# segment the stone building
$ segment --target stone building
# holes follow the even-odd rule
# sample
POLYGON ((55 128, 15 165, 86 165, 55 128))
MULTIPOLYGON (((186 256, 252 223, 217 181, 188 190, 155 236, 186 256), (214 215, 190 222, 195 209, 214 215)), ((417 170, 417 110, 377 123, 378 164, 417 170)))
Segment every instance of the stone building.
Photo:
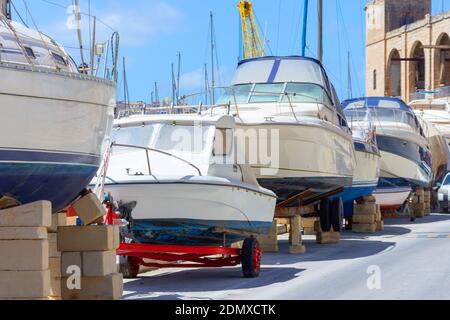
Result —
POLYGON ((399 96, 408 102, 412 100, 428 97, 435 98, 450 98, 450 11, 436 16, 431 16, 431 0, 370 0, 366 8, 366 51, 367 55, 366 70, 366 91, 368 96, 399 96))

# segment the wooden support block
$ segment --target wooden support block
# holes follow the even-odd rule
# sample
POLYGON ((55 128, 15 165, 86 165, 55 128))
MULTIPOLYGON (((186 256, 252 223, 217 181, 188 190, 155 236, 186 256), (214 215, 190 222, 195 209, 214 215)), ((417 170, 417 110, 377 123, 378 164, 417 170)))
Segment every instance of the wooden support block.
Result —
POLYGON ((359 214, 361 215, 354 215, 352 218, 352 223, 357 224, 372 224, 376 222, 376 214, 371 214, 365 215, 359 214))
POLYGON ((50 293, 50 270, 45 270, 43 271, 0 271, 0 298, 26 299, 33 298, 46 298, 50 293))
POLYGON ((101 202, 94 193, 89 193, 74 203, 72 207, 78 216, 85 225, 89 225, 103 221, 104 216, 106 215, 106 211, 101 202))
POLYGON ((341 233, 332 231, 330 232, 321 232, 317 233, 316 238, 316 242, 319 244, 336 244, 340 242, 340 234, 341 233))
POLYGON ((122 274, 114 274, 104 277, 81 277, 81 285, 79 290, 75 289, 72 290, 68 288, 73 285, 70 278, 62 278, 61 295, 64 300, 119 300, 123 294, 123 279, 122 274))
POLYGON ((289 246, 289 253, 292 254, 302 254, 306 253, 306 247, 303 245, 293 245, 289 246))
POLYGON ((47 233, 47 228, 43 227, 0 227, 0 240, 46 240, 48 236, 47 233))
POLYGON ((376 203, 368 203, 364 204, 358 204, 354 205, 354 216, 357 215, 361 215, 376 214, 377 210, 377 206, 376 203))
POLYGON ((314 227, 312 228, 303 228, 303 234, 306 235, 316 235, 316 232, 314 227))
POLYGON ((69 267, 75 266, 80 268, 81 271, 82 267, 82 253, 80 252, 62 252, 61 259, 61 271, 62 277, 67 277, 71 275, 72 274, 67 273, 69 267))
POLYGON ((115 250, 119 247, 120 241, 119 230, 118 226, 68 226, 64 227, 58 227, 57 244, 58 251, 63 252, 99 251, 108 251, 115 250))
POLYGON ((382 215, 381 210, 377 210, 377 212, 375 216, 375 221, 378 222, 382 221, 383 219, 382 215))
POLYGON ((378 232, 384 231, 384 221, 377 221, 376 224, 377 225, 376 230, 378 232))
POLYGON ((265 235, 259 235, 258 234, 257 239, 263 252, 277 252, 279 251, 278 242, 278 230, 277 221, 274 221, 271 229, 269 234, 265 235))
POLYGON ((51 226, 52 216, 52 207, 50 202, 46 201, 40 201, 0 211, 0 226, 5 227, 45 227, 47 228, 51 226))
POLYGON ((376 202, 376 198, 373 196, 365 196, 364 198, 363 196, 363 201, 366 203, 374 203, 376 202))
POLYGON ((290 244, 294 245, 300 245, 302 244, 301 231, 301 217, 299 216, 295 216, 290 218, 290 227, 289 238, 290 244))
POLYGON ((353 224, 352 227, 352 231, 355 233, 375 233, 377 229, 377 224, 375 223, 371 224, 353 224))
POLYGON ((315 222, 320 220, 319 219, 318 217, 309 217, 307 218, 302 218, 302 222, 303 228, 314 228, 315 222))
POLYGON ((20 271, 32 271, 45 270, 49 268, 49 245, 47 240, 5 240, 0 242, 0 270, 5 271, 9 271, 13 270, 20 271))

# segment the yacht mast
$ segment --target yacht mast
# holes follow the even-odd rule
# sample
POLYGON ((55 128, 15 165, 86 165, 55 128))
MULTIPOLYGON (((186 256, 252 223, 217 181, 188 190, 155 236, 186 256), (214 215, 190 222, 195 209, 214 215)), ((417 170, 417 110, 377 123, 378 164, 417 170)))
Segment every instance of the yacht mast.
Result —
POLYGON ((0 6, 1 14, 5 16, 6 18, 10 20, 11 18, 11 5, 10 0, 0 0, 0 6))
POLYGON ((214 54, 215 46, 214 27, 214 21, 213 14, 214 13, 210 12, 210 16, 211 38, 211 75, 212 79, 211 98, 211 105, 215 105, 215 80, 214 67, 215 69, 214 62, 214 54))

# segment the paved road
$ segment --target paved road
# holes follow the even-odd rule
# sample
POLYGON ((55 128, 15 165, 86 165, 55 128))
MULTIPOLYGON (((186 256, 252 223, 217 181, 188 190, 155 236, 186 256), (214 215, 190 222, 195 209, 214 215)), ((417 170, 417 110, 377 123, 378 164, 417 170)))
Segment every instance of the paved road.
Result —
POLYGON ((345 233, 340 245, 316 245, 311 237, 306 237, 307 254, 301 255, 288 255, 286 241, 282 244, 280 254, 264 254, 262 274, 258 279, 243 279, 239 268, 181 270, 173 269, 153 271, 143 275, 141 279, 126 281, 124 299, 131 299, 273 299, 277 300, 292 299, 450 299, 450 215, 433 215, 412 223, 406 218, 392 219, 387 221, 385 231, 374 236, 345 233))

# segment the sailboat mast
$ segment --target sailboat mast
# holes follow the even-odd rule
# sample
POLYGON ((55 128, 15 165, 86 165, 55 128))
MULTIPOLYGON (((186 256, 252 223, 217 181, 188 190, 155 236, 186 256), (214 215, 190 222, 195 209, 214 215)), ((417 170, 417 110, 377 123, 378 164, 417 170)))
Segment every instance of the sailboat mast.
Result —
POLYGON ((351 99, 353 97, 352 86, 351 69, 351 59, 350 52, 348 52, 348 95, 348 99, 351 99))
POLYGON ((304 0, 304 10, 303 19, 302 38, 302 49, 301 54, 302 56, 306 56, 306 47, 307 33, 308 15, 309 0, 304 0))
POLYGON ((214 56, 215 45, 214 36, 214 23, 213 14, 214 13, 210 12, 211 40, 211 74, 212 80, 211 85, 212 83, 211 94, 211 104, 214 105, 215 103, 215 78, 214 67, 215 69, 214 63, 215 65, 214 56))
POLYGON ((318 0, 318 60, 321 62, 323 62, 323 0, 318 0))
POLYGON ((181 54, 179 51, 178 56, 178 70, 177 74, 176 91, 176 105, 180 104, 179 103, 180 91, 180 86, 181 68, 181 54))
POLYGON ((209 84, 208 73, 207 64, 204 65, 205 75, 205 104, 208 105, 208 98, 209 88, 209 84))
POLYGON ((176 100, 176 92, 177 88, 176 87, 176 83, 174 69, 174 64, 172 63, 172 95, 172 101, 173 105, 177 105, 176 100))
POLYGON ((10 20, 11 18, 11 4, 10 0, 0 0, 0 10, 1 14, 3 14, 6 18, 10 20))
POLYGON ((79 8, 78 0, 74 0, 74 12, 77 23, 77 32, 79 44, 81 62, 82 62, 81 70, 84 74, 85 73, 87 72, 84 58, 83 47, 82 35, 81 28, 81 16, 79 8))

